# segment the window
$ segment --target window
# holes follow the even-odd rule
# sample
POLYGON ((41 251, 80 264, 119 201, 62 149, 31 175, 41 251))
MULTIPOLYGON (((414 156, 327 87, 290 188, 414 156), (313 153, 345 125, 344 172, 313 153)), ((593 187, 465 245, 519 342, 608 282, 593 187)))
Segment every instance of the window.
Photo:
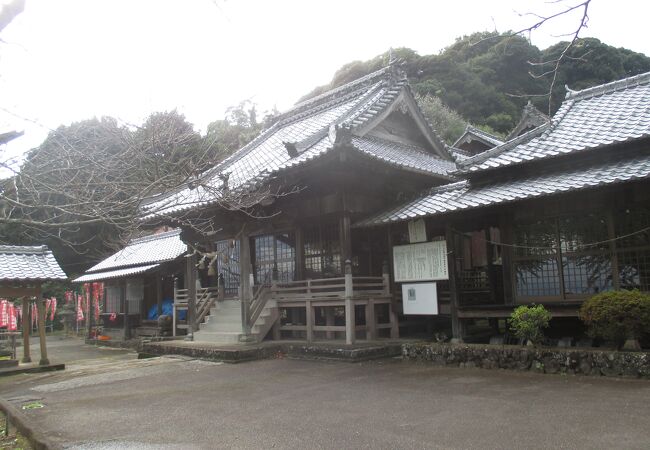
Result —
POLYGON ((615 215, 616 236, 624 236, 616 241, 619 283, 621 288, 630 289, 638 289, 644 291, 650 291, 650 230, 646 229, 650 226, 650 208, 637 207, 625 210, 615 215))
POLYGON ((105 288, 105 313, 121 313, 122 311, 121 307, 120 290, 120 285, 107 285, 105 288))
POLYGON ((329 278, 342 276, 341 250, 340 246, 339 231, 338 223, 334 222, 310 225, 304 228, 304 248, 305 274, 306 278, 329 278))
POLYGON ((293 233, 282 233, 275 235, 263 235, 254 237, 253 242, 255 259, 253 263, 254 267, 255 284, 267 284, 271 283, 273 275, 273 269, 277 268, 278 281, 283 282, 293 281, 295 270, 295 238, 293 233))
POLYGON ((240 267, 239 263, 240 257, 240 248, 239 241, 235 240, 224 240, 216 242, 217 259, 216 260, 216 270, 217 274, 223 274, 224 286, 224 293, 227 295, 237 295, 240 281, 240 267))
POLYGON ((567 299, 593 294, 612 289, 614 285, 612 273, 612 256, 609 242, 608 224, 606 216, 596 213, 546 219, 526 224, 517 224, 515 228, 515 248, 514 252, 516 293, 517 297, 541 297, 567 299))
POLYGON ((141 306, 144 296, 144 285, 142 279, 133 279, 127 280, 126 287, 126 292, 127 310, 128 314, 139 314, 141 311, 141 306))

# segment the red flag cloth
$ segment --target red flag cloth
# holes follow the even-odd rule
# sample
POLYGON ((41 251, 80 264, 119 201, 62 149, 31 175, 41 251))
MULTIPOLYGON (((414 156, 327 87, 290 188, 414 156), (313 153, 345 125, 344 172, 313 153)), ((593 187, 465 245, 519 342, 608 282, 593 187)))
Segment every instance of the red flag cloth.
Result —
POLYGON ((87 282, 84 286, 84 295, 85 293, 84 299, 83 310, 87 310, 89 305, 90 305, 91 292, 92 284, 87 282))
POLYGON ((31 305, 31 318, 32 326, 36 326, 38 322, 38 312, 36 302, 32 302, 31 305))
POLYGON ((77 311, 77 321, 79 322, 84 320, 83 305, 83 300, 82 296, 78 296, 77 311))
POLYGON ((64 296, 66 304, 68 304, 74 301, 74 293, 71 291, 65 291, 64 296))
POLYGON ((45 316, 47 319, 47 316, 51 306, 51 299, 46 299, 45 302, 45 316))
POLYGON ((0 302, 0 327, 7 327, 8 325, 8 301, 5 299, 1 299, 0 302))
POLYGON ((8 307, 8 330, 11 331, 16 331, 17 329, 17 317, 15 305, 11 302, 8 307))
POLYGON ((99 298, 98 298, 94 300, 94 314, 95 322, 98 322, 99 320, 100 311, 99 302, 99 298))
POLYGON ((55 314, 57 307, 57 299, 54 297, 52 297, 51 300, 50 321, 54 321, 55 314))

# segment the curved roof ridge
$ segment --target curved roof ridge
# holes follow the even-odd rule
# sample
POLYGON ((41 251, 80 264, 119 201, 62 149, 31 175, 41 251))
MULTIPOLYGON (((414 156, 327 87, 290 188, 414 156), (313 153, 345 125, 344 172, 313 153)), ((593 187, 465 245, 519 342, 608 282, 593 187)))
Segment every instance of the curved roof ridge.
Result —
POLYGON ((389 72, 390 66, 386 66, 376 71, 356 79, 338 87, 329 90, 312 98, 306 100, 298 103, 280 115, 278 120, 282 120, 286 115, 294 114, 301 109, 306 108, 319 102, 330 96, 335 96, 351 88, 356 87, 366 82, 379 77, 389 72))
POLYGON ((175 236, 180 235, 181 229, 177 228, 169 231, 158 233, 153 234, 134 239, 130 241, 128 245, 139 244, 167 238, 175 236))
POLYGON ((50 252, 51 254, 51 250, 45 245, 33 246, 7 245, 0 245, 0 253, 25 254, 44 254, 50 252))
POLYGON ((566 86, 567 90, 566 99, 571 99, 580 100, 592 97, 614 92, 650 82, 650 72, 644 73, 607 83, 576 91, 571 90, 566 86))
POLYGON ((461 170, 474 164, 483 162, 491 157, 498 155, 517 146, 518 145, 539 136, 550 129, 550 123, 545 123, 530 131, 500 145, 459 162, 458 165, 461 170))

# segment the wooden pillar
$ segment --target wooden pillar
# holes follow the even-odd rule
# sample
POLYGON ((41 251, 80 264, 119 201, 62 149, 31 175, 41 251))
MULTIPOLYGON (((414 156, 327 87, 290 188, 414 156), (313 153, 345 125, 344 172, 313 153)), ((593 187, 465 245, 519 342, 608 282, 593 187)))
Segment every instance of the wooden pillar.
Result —
POLYGON ((32 362, 30 348, 30 339, 31 317, 31 312, 29 298, 24 296, 22 299, 22 321, 23 343, 23 357, 21 361, 23 363, 28 363, 32 362))
POLYGON ((128 305, 126 295, 126 279, 120 279, 119 283, 120 289, 120 303, 122 307, 123 319, 123 339, 126 340, 128 339, 128 305))
POLYGON ((176 275, 173 280, 173 292, 172 315, 172 336, 176 338, 177 328, 177 314, 178 316, 177 307, 177 300, 178 280, 176 275))
POLYGON ((156 283, 155 284, 155 290, 157 298, 157 314, 159 318, 162 314, 163 306, 163 293, 162 282, 162 278, 159 274, 155 276, 156 283))
MULTIPOLYGON (((327 327, 332 326, 335 324, 335 319, 334 308, 329 306, 325 306, 327 307, 324 307, 326 323, 327 327)), ((334 339, 335 335, 335 332, 331 331, 327 331, 326 334, 326 338, 329 339, 334 339)))
POLYGON ((252 298, 251 291, 251 285, 250 276, 252 272, 250 252, 250 242, 248 234, 243 233, 240 237, 240 284, 241 296, 240 300, 241 304, 241 309, 242 331, 246 339, 250 336, 251 332, 250 319, 250 303, 252 298))
POLYGON ((37 304, 38 324, 41 357, 38 365, 44 366, 49 365, 49 361, 47 353, 47 349, 45 329, 45 318, 46 314, 45 307, 45 299, 40 298, 40 288, 39 291, 39 295, 36 300, 37 304))
POLYGON ((295 233, 296 248, 295 255, 295 267, 294 280, 304 280, 304 245, 303 232, 300 226, 296 228, 295 233))
POLYGON ((187 292, 187 313, 188 335, 189 340, 193 339, 193 333, 197 330, 196 317, 196 289, 197 271, 196 267, 197 261, 197 254, 192 254, 187 256, 186 257, 185 281, 187 292))
MULTIPOLYGON (((389 265, 388 261, 384 261, 382 268, 382 272, 384 295, 390 297, 390 302, 388 306, 390 329, 390 339, 399 339, 399 326, 398 317, 395 311, 397 307, 394 296, 390 292, 390 280, 389 265)), ((376 317, 375 319, 374 319, 376 324, 376 317)))
MULTIPOLYGON (((515 292, 513 280, 515 280, 514 274, 513 253, 513 248, 509 245, 503 245, 501 248, 501 257, 503 280, 504 304, 514 304, 514 292, 515 292)), ((514 237, 513 228, 514 218, 512 214, 500 214, 499 224, 501 237, 501 242, 507 244, 514 244, 514 237)))
POLYGON ((87 338, 90 339, 92 338, 92 330, 95 325, 94 320, 94 308, 93 287, 93 283, 89 283, 89 289, 88 298, 89 300, 87 305, 86 318, 86 322, 87 338))
POLYGON ((346 344, 350 345, 355 343, 356 336, 355 335, 356 331, 355 322, 355 311, 353 299, 353 289, 352 280, 351 261, 346 259, 345 264, 345 320, 346 344))
POLYGON ((373 299, 369 299, 365 307, 366 332, 366 340, 372 340, 376 339, 376 322, 374 302, 373 299))
POLYGON ((448 262, 449 283, 450 291, 450 307, 452 326, 452 342, 462 343, 464 336, 463 325, 461 321, 458 317, 458 309, 460 301, 460 291, 459 280, 457 276, 457 266, 456 262, 457 254, 457 250, 455 235, 450 224, 446 224, 446 239, 448 262))
POLYGON ((313 341, 313 329, 314 321, 313 312, 313 308, 310 300, 306 300, 306 334, 307 342, 310 343, 313 341))
MULTIPOLYGON (((490 300, 493 305, 497 302, 496 293, 496 282, 495 269, 493 265, 494 257, 494 246, 492 242, 490 230, 490 226, 486 226, 484 230, 484 236, 486 248, 487 277, 488 279, 490 295, 490 300)), ((503 303, 502 301, 499 303, 503 303)))
POLYGON ((340 234, 342 255, 342 259, 347 262, 352 260, 351 243, 351 222, 350 215, 346 212, 341 219, 341 230, 340 234))

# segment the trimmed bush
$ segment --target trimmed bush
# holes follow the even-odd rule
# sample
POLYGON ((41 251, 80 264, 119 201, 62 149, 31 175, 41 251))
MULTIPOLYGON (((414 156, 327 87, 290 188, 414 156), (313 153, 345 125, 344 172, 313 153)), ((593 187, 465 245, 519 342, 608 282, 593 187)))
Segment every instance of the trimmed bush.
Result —
POLYGON ((650 332, 650 295, 636 290, 619 290, 600 293, 585 301, 580 310, 580 319, 588 326, 588 334, 592 337, 598 337, 615 342, 619 347, 628 339, 639 339, 645 334, 650 332))
POLYGON ((510 327, 516 336, 521 339, 526 343, 529 339, 535 345, 540 345, 544 338, 543 329, 549 326, 551 315, 543 305, 537 305, 525 306, 518 306, 512 313, 509 322, 510 327))

